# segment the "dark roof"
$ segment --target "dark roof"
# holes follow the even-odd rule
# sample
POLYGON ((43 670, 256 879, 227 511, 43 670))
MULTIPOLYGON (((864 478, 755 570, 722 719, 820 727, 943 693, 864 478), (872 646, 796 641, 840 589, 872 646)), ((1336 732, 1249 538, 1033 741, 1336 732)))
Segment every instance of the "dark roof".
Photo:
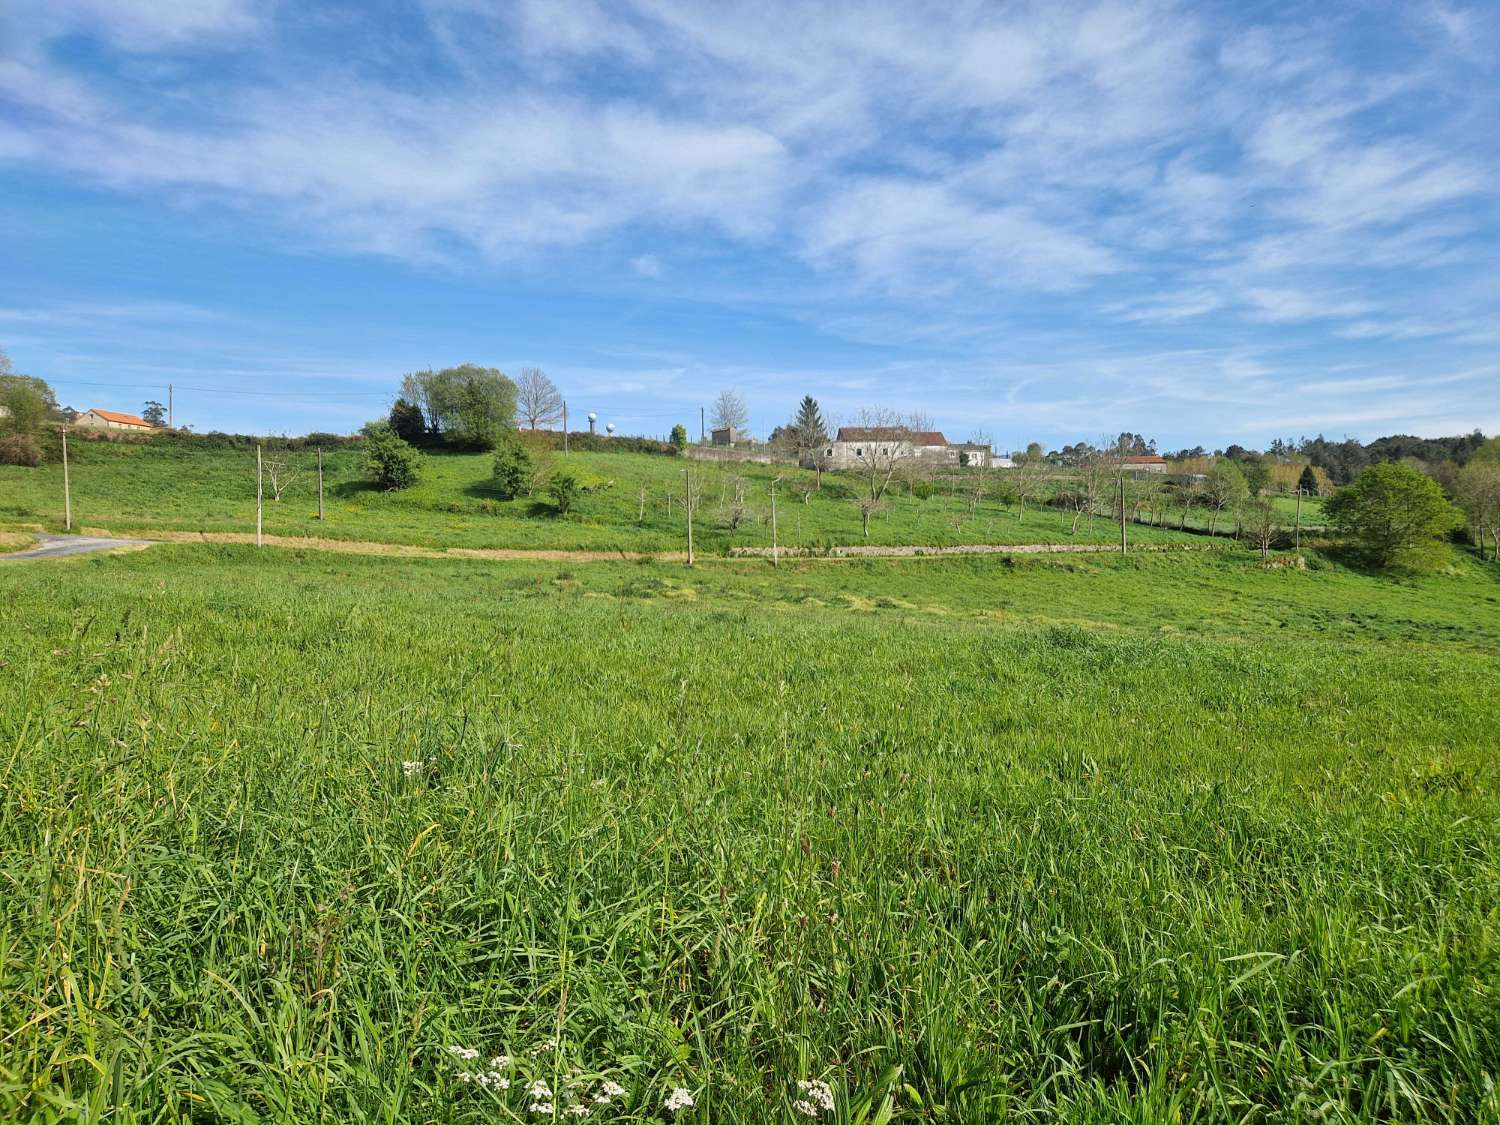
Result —
POLYGON ((1165 457, 1158 455, 1145 455, 1143 456, 1128 456, 1124 458, 1124 463, 1129 464, 1166 464, 1167 462, 1165 457))
POLYGON ((846 426, 839 429, 836 440, 840 442, 884 441, 906 441, 917 446, 947 446, 947 440, 940 431, 912 431, 899 427, 854 427, 846 426))

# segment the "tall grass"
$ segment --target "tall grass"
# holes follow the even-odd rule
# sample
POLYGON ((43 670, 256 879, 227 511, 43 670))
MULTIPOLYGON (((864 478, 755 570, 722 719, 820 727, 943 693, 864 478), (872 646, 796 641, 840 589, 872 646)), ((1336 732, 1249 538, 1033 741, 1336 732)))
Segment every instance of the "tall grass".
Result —
POLYGON ((1265 575, 1202 559, 1136 560, 1090 571, 941 562, 831 564, 795 575, 808 597, 791 606, 748 564, 694 575, 650 566, 552 568, 297 557, 277 550, 160 548, 144 555, 0 569, 0 1116, 16 1120, 485 1122, 531 1118, 524 1081, 618 1083, 627 1091, 593 1119, 659 1121, 675 1087, 695 1098, 678 1121, 789 1121, 801 1079, 830 1082, 837 1121, 1494 1120, 1500 1037, 1500 850, 1494 734, 1500 714, 1489 572, 1401 588, 1346 574, 1265 575), (1241 603, 1223 636, 1162 633, 1146 611, 1105 618, 1110 601, 1142 585, 1182 599, 1241 603), (1390 616, 1454 626, 1451 638, 1400 644, 1357 615, 1385 597, 1390 616), (513 1056, 508 1091, 462 1082, 450 1046, 513 1056), (1353 630, 1279 626, 1277 607, 1318 605, 1353 617, 1353 630), (865 604, 838 604, 848 565, 879 579, 865 604), (1064 620, 1067 582, 1090 588, 1092 626, 1064 620), (1011 599, 1003 624, 977 615, 1000 593, 1011 599), (1289 594, 1282 577, 1326 592, 1289 594))

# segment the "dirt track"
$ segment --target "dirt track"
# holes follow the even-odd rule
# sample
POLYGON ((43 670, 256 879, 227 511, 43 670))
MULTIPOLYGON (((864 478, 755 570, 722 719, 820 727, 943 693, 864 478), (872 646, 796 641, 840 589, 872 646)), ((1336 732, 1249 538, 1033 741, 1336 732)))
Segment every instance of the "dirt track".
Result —
MULTIPOLYGON (((464 558, 477 560, 583 562, 656 560, 666 562, 686 562, 685 551, 651 553, 591 550, 432 547, 312 537, 265 535, 261 538, 265 546, 373 556, 424 558, 464 558)), ((896 545, 842 545, 824 549, 780 548, 780 556, 789 560, 832 560, 866 558, 934 558, 968 555, 1015 555, 1119 552, 1116 544, 967 544, 943 546, 896 545)), ((69 543, 90 544, 73 550, 42 551, 41 547, 1 558, 47 557, 149 544, 153 542, 255 544, 253 533, 153 531, 151 540, 115 538, 105 529, 84 528, 85 535, 64 540, 69 543)), ((773 555, 770 547, 734 547, 728 555, 698 554, 698 562, 768 559, 773 555)), ((1134 552, 1200 551, 1217 549, 1217 546, 1181 545, 1144 545, 1130 548, 1134 552)), ((62 537, 40 536, 45 541, 62 537)))

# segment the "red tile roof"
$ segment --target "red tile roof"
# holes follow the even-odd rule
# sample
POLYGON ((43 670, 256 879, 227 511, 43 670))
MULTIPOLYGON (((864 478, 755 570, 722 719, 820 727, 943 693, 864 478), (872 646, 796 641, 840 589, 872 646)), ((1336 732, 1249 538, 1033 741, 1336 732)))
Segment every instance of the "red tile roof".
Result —
POLYGON ((139 417, 126 413, 94 408, 88 411, 106 420, 122 424, 139 426, 145 428, 152 428, 151 424, 139 417))

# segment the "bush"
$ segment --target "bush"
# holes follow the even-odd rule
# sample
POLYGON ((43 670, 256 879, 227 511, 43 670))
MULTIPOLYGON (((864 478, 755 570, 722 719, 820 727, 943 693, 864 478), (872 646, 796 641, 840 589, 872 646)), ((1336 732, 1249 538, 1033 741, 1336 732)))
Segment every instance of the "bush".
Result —
POLYGON ((497 441, 493 467, 493 479, 496 490, 503 499, 514 499, 530 490, 534 468, 530 454, 515 430, 507 429, 502 431, 497 441))
POLYGON ((937 490, 934 482, 929 480, 917 480, 912 486, 912 493, 917 499, 925 501, 930 499, 935 495, 937 490))
POLYGON ((10 434, 0 437, 0 464, 28 467, 36 467, 42 462, 42 450, 35 438, 28 434, 10 434))
POLYGON ((1435 561, 1439 539, 1461 524, 1461 517, 1434 481, 1410 466, 1397 463, 1384 463, 1365 469, 1353 484, 1339 489, 1323 508, 1330 525, 1354 544, 1376 567, 1385 568, 1395 565, 1426 566, 1435 561))
POLYGON ((372 482, 387 490, 400 490, 413 486, 420 478, 422 463, 421 455, 398 436, 388 422, 370 423, 365 429, 364 453, 366 470, 372 482))
POLYGON ((679 423, 673 426, 670 437, 670 443, 679 450, 687 446, 689 440, 687 430, 683 424, 679 423))
POLYGON ((565 472, 555 475, 549 483, 547 492, 559 517, 566 515, 576 502, 580 490, 577 478, 570 473, 565 472))

